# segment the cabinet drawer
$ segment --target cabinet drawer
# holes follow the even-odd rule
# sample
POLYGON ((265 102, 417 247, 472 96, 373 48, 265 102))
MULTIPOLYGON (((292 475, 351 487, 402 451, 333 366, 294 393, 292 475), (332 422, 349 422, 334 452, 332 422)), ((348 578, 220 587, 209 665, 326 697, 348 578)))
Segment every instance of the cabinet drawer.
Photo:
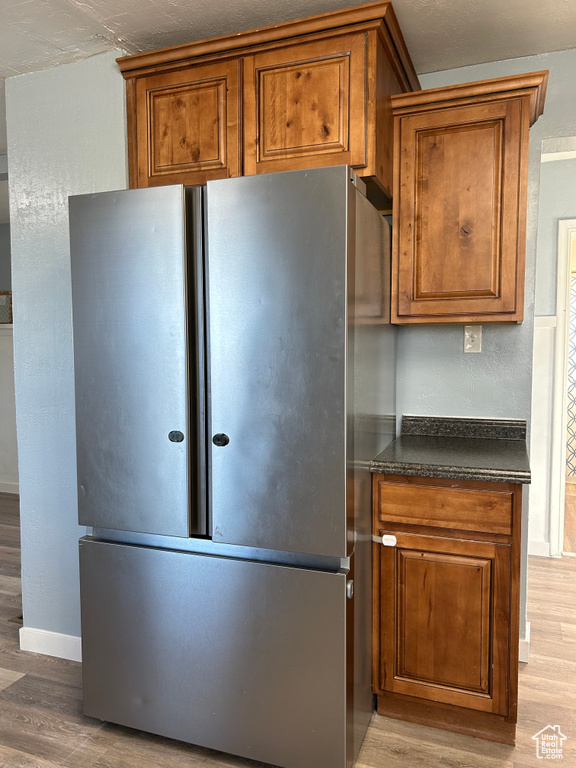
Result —
POLYGON ((512 529, 513 494, 511 490, 487 489, 483 490, 444 486, 439 487, 382 481, 378 483, 378 496, 376 501, 379 521, 426 526, 511 535, 512 529))

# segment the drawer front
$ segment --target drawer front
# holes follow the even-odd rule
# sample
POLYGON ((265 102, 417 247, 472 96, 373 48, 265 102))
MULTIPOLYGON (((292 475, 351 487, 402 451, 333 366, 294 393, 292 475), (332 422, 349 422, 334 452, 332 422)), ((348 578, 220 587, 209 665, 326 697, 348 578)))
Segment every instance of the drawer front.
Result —
POLYGON ((512 528, 513 494, 511 490, 474 489, 417 485, 409 483, 378 482, 377 504, 378 518, 380 522, 407 524, 511 535, 512 528))

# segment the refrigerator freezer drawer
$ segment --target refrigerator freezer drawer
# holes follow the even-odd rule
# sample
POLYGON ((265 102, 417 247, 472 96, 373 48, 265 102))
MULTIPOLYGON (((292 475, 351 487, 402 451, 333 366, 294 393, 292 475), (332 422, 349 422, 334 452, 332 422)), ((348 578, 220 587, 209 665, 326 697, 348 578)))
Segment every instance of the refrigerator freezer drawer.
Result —
POLYGON ((84 538, 80 543, 84 697, 86 715, 288 768, 346 768, 346 575, 226 558, 100 542, 84 538))

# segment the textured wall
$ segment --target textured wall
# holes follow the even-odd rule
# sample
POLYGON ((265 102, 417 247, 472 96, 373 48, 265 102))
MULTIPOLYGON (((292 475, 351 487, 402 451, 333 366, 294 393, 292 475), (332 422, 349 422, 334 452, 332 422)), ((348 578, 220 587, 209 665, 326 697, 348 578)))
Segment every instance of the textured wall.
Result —
MULTIPOLYGON (((556 266, 558 243, 558 220, 576 218, 576 159, 542 162, 540 182, 540 200, 538 226, 535 315, 556 315, 557 271, 556 266)), ((576 112, 576 97, 571 108, 576 112)))
MULTIPOLYGON (((532 338, 533 328, 541 141, 552 137, 576 135, 576 50, 561 52, 485 64, 420 76, 423 88, 427 88, 546 69, 550 69, 550 78, 544 114, 531 129, 531 142, 527 233, 525 322, 518 326, 483 326, 483 352, 479 355, 463 354, 463 326, 402 328, 398 340, 398 413, 524 418, 530 418, 532 338)), ((549 253, 550 262, 540 265, 544 295, 549 293, 547 276, 556 256, 549 253)))
POLYGON ((113 59, 121 52, 110 52, 80 62, 7 79, 6 84, 12 245, 12 282, 14 295, 16 407, 18 433, 22 531, 23 604, 25 626, 76 636, 80 635, 77 542, 84 531, 77 524, 75 436, 67 195, 127 187, 126 164, 124 82, 113 59))
MULTIPOLYGON (((540 199, 538 227, 533 375, 531 454, 533 480, 530 490, 529 551, 536 554, 546 554, 557 547, 555 540, 550 543, 550 535, 554 536, 555 527, 550 518, 557 514, 557 484, 561 479, 553 475, 559 471, 555 464, 556 453, 554 443, 559 440, 553 410, 553 389, 555 370, 556 321, 563 323, 563 314, 556 318, 558 226, 560 220, 576 219, 576 159, 557 159, 542 163, 540 178, 540 199)), ((576 148, 576 139, 572 144, 568 139, 543 141, 545 152, 572 151, 576 148)), ((559 157, 556 153, 548 156, 559 157)))
MULTIPOLYGON (((548 69, 550 76, 544 115, 532 126, 529 173, 526 267, 525 322, 517 326, 483 326, 483 352, 477 355, 463 354, 463 326, 402 328, 398 336, 398 395, 397 408, 399 414, 524 418, 530 422, 532 375, 532 361, 541 144, 544 139, 576 135, 576 49, 467 67, 424 75, 420 78, 423 88, 428 88, 548 69)), ((525 493, 523 532, 521 635, 525 632, 526 610, 526 540, 528 513, 527 493, 525 493)), ((548 262, 539 266, 539 274, 543 275, 552 267, 555 255, 550 254, 548 262)), ((543 292, 546 296, 550 290, 544 286, 543 292)))
POLYGON ((11 290, 11 278, 10 255, 10 224, 0 223, 0 291, 11 290))

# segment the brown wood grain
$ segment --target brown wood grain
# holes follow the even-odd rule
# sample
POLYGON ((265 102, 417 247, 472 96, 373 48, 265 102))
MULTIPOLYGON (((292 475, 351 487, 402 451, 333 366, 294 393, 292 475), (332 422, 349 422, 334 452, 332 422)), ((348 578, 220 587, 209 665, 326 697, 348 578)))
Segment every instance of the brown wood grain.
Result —
POLYGON ((435 527, 510 535, 512 531, 512 508, 513 494, 511 490, 492 490, 490 482, 484 489, 460 487, 454 484, 446 486, 426 485, 418 485, 408 482, 392 482, 379 479, 377 483, 377 494, 375 501, 379 521, 410 524, 435 527))
POLYGON ((385 28, 379 30, 379 36, 371 45, 372 58, 369 63, 368 74, 374 79, 369 85, 369 97, 374 105, 373 111, 368 112, 368 125, 376 128, 368 131, 368 140, 374 143, 368 145, 368 156, 374 158, 374 165, 371 169, 371 173, 388 197, 392 198, 393 183, 394 127, 391 97, 405 90, 400 75, 394 66, 395 58, 392 51, 392 42, 385 28), (375 63, 373 60, 375 51, 375 63))
POLYGON ((490 695, 490 644, 489 621, 491 589, 491 559, 464 554, 468 547, 462 547, 461 554, 456 555, 439 552, 398 549, 398 628, 397 677, 409 681, 421 681, 446 688, 457 689, 490 695), (457 638, 459 653, 454 653, 455 638, 457 638))
POLYGON ((126 99, 127 121, 128 170, 129 182, 129 188, 138 188, 138 145, 137 122, 136 82, 134 78, 132 78, 126 80, 126 99))
POLYGON ((239 62, 233 60, 189 68, 185 70, 138 79, 136 83, 136 124, 138 168, 138 187, 174 183, 203 184, 210 178, 222 178, 240 175, 240 142, 238 114, 239 108, 239 62))
POLYGON ((528 130, 531 117, 542 112, 546 80, 545 72, 449 87, 411 95, 393 96, 395 148, 394 174, 394 235, 392 265, 392 319, 398 324, 465 322, 519 322, 523 319, 526 216, 528 130))
POLYGON ((530 124, 534 123, 543 112, 548 80, 548 70, 477 81, 469 83, 458 84, 431 89, 421 90, 417 93, 403 94, 396 96, 392 100, 395 113, 400 114, 405 110, 410 111, 415 108, 422 110, 427 107, 433 110, 440 104, 446 102, 453 102, 463 105, 479 103, 483 100, 491 101, 499 99, 506 99, 520 95, 528 95, 530 102, 530 124))
POLYGON ((381 633, 387 637, 383 644, 383 690, 503 715, 507 714, 509 580, 509 547, 505 545, 421 536, 391 531, 397 535, 397 547, 381 547, 381 577, 384 593, 389 598, 381 604, 381 633), (504 634, 503 647, 497 639, 504 634))
POLYGON ((118 59, 119 65, 127 81, 130 186, 144 186, 175 183, 202 184, 211 179, 348 163, 367 182, 369 194, 376 203, 389 204, 392 185, 393 137, 390 95, 420 87, 390 3, 382 2, 187 45, 118 59))
POLYGON ((519 646, 520 601, 521 557, 522 523, 522 507, 523 495, 521 486, 516 486, 514 493, 513 508, 513 531, 511 543, 511 556, 509 566, 510 570, 509 575, 510 584, 509 591, 509 640, 507 649, 502 645, 499 652, 508 654, 509 662, 508 698, 509 718, 516 723, 518 712, 518 684, 519 646))
POLYGON ((244 58, 244 174, 250 174, 347 163, 360 168, 366 165, 365 134, 366 130, 365 111, 366 35, 362 33, 338 37, 330 40, 288 46, 244 58))
POLYGON ((564 551, 570 553, 576 554, 576 483, 572 482, 566 482, 565 503, 564 532, 564 551))
POLYGON ((477 727, 483 737, 512 743, 517 713, 517 672, 518 664, 520 551, 522 487, 516 484, 378 475, 373 478, 373 523, 375 536, 394 535, 395 546, 374 545, 374 600, 373 677, 379 712, 432 725, 444 716, 444 710, 434 708, 449 705, 450 718, 437 726, 472 734, 477 727), (481 723, 470 719, 470 710, 482 713, 481 723))
MULTIPOLYGON (((434 701, 390 693, 385 696, 378 696, 377 711, 384 718, 383 722, 387 724, 391 722, 387 718, 403 721, 407 726, 412 723, 427 727, 420 729, 426 731, 430 728, 462 734, 469 738, 462 739, 462 751, 471 737, 514 746, 517 726, 505 717, 434 701)), ((444 763, 450 750, 447 745, 437 751, 440 753, 434 756, 434 762, 426 762, 426 766, 438 763, 444 768, 444 763)), ((496 754, 496 765, 506 768, 514 768, 506 760, 496 754)), ((479 765, 485 766, 486 755, 478 756, 479 765)), ((413 754, 418 752, 420 744, 416 743, 411 751, 413 754)), ((417 727, 413 733, 420 735, 420 731, 417 727)), ((465 754, 460 754, 461 760, 465 754)))
POLYGON ((372 687, 375 694, 382 690, 381 681, 383 676, 381 644, 384 637, 382 633, 380 620, 381 614, 381 603, 383 599, 387 599, 387 595, 382 593, 382 587, 380 575, 381 571, 381 566, 380 557, 382 548, 380 544, 373 542, 372 551, 373 556, 372 563, 372 678, 372 687))
POLYGON ((498 103, 448 109, 400 118, 402 169, 399 218, 398 288, 397 317, 410 319, 463 318, 469 315, 490 314, 517 320, 517 276, 524 267, 519 258, 518 227, 518 189, 520 174, 520 99, 498 103))

